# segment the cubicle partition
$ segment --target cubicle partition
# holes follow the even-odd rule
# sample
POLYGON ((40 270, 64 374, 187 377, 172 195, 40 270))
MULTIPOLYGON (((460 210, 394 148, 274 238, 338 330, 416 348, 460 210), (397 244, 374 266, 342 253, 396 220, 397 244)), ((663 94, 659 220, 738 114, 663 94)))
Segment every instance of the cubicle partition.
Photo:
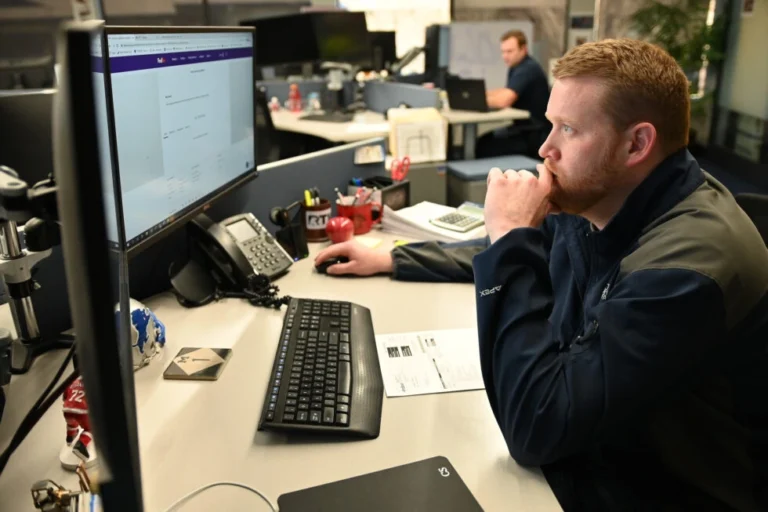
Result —
MULTIPOLYGON (((296 84, 303 99, 306 99, 310 93, 318 93, 321 99, 321 103, 326 104, 330 94, 335 94, 327 88, 328 83, 327 80, 319 79, 310 79, 306 80, 289 81, 283 80, 263 80, 256 83, 257 87, 264 87, 268 101, 275 96, 283 106, 288 98, 291 83, 296 84)), ((354 96, 356 83, 353 81, 343 81, 343 104, 347 105, 354 100, 354 96)))
POLYGON ((366 164, 355 164, 355 154, 359 149, 371 146, 381 147, 381 154, 385 154, 384 142, 383 138, 374 138, 271 163, 258 167, 259 176, 221 202, 213 206, 208 214, 215 220, 220 220, 237 213, 252 212, 272 234, 279 228, 269 221, 270 210, 276 206, 284 207, 304 197, 303 191, 310 187, 318 188, 322 197, 328 199, 335 205, 334 187, 346 192, 347 184, 352 178, 358 177, 364 179, 375 176, 387 175, 383 162, 366 164))
POLYGON ((421 86, 409 84, 385 82, 366 82, 364 90, 364 100, 368 109, 375 112, 384 113, 389 109, 405 105, 412 108, 440 108, 440 100, 438 91, 434 89, 429 89, 421 86))

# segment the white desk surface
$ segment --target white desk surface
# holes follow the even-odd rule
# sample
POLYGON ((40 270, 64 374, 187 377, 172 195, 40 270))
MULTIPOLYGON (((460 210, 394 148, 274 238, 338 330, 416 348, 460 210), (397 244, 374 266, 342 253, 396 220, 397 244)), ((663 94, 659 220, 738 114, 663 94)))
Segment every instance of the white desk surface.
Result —
MULTIPOLYGON (((483 391, 384 399, 380 438, 360 441, 296 440, 284 435, 257 431, 266 385, 272 366, 284 312, 252 307, 244 301, 229 299, 194 310, 180 307, 169 292, 146 301, 167 327, 168 341, 162 357, 135 373, 144 498, 147 511, 162 511, 181 496, 205 484, 225 480, 245 483, 265 493, 275 503, 282 493, 440 455, 448 457, 484 510, 552 511, 561 509, 539 470, 519 467, 510 457, 483 391), (218 382, 171 381, 162 379, 162 372, 179 349, 185 346, 231 347, 234 353, 218 382)), ((326 244, 310 244, 312 255, 294 265, 288 274, 277 281, 282 293, 292 296, 354 301, 371 309, 376 333, 475 327, 474 287, 467 284, 432 284, 396 282, 387 277, 361 278, 335 278, 316 274, 312 268, 313 255, 326 244)), ((60 407, 54 405, 12 458, 0 479, 1 510, 21 512, 33 509, 28 488, 36 480, 50 478, 66 486, 76 487, 74 475, 61 469, 57 458, 66 429, 60 407)), ((37 360, 31 376, 15 377, 9 393, 13 412, 0 430, 0 446, 4 446, 22 413, 40 392, 63 355, 63 351, 37 360)), ((181 508, 184 512, 218 510, 268 510, 258 497, 241 490, 226 487, 207 490, 181 508)), ((389 250, 395 237, 379 232, 370 235, 384 240, 379 250, 389 250)), ((0 318, 5 327, 9 318, 6 310, 0 318)))
POLYGON ((513 108, 507 108, 489 112, 482 112, 458 110, 446 110, 442 111, 442 115, 446 118, 449 124, 470 124, 490 122, 511 121, 529 119, 531 114, 527 111, 513 108))
POLYGON ((379 137, 388 137, 390 129, 382 114, 371 112, 364 112, 360 117, 361 121, 341 123, 318 121, 309 121, 300 119, 306 112, 295 113, 285 110, 272 112, 272 120, 276 129, 320 137, 335 143, 346 143, 379 137))
MULTIPOLYGON (((378 137, 388 137, 390 129, 382 114, 370 111, 359 114, 359 120, 346 123, 339 123, 316 121, 309 121, 298 119, 306 113, 295 113, 285 110, 272 112, 272 120, 276 129, 320 137, 335 143, 348 143, 378 137)), ((528 111, 511 108, 486 113, 456 110, 445 110, 441 112, 451 125, 472 124, 487 122, 512 121, 531 118, 528 111)))

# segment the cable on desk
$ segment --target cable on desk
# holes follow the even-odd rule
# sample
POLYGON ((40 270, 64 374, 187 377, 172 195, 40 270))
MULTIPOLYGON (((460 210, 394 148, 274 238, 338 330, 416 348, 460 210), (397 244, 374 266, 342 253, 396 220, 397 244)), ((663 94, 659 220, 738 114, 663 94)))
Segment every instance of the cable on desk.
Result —
POLYGON ((240 483, 222 481, 208 484, 193 491, 178 500, 169 507, 165 512, 172 512, 178 509, 178 507, 182 505, 194 497, 208 489, 219 486, 233 486, 248 490, 256 494, 265 501, 273 512, 278 512, 277 507, 263 494, 259 491, 247 485, 240 483))
POLYGON ((1 475, 9 459, 49 408, 70 384, 80 375, 77 369, 64 380, 55 391, 53 389, 73 357, 75 350, 75 343, 69 350, 53 379, 38 399, 24 418, 6 449, 0 456, 0 473, 1 475))

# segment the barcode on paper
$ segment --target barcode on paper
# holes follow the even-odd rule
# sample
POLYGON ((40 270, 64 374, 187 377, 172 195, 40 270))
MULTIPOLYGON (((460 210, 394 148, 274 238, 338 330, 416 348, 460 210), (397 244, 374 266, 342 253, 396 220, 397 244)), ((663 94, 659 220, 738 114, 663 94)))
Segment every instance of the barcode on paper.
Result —
POLYGON ((387 347, 388 355, 391 358, 398 358, 400 357, 400 353, 399 349, 396 345, 395 347, 387 347))
POLYGON ((401 346, 401 350, 403 357, 408 357, 412 356, 412 352, 410 346, 405 345, 407 346, 401 346))

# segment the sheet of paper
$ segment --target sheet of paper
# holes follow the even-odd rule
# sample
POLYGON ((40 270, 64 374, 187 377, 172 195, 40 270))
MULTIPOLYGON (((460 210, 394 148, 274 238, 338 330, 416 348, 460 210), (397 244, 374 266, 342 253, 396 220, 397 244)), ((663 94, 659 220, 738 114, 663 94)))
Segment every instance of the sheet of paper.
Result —
POLYGON ((392 397, 483 389, 484 385, 480 368, 478 338, 476 329, 460 329, 416 332, 381 335, 376 336, 377 349, 387 396, 392 397))
POLYGON ((408 123, 399 123, 395 125, 396 147, 397 156, 401 157, 408 156, 412 163, 442 161, 446 160, 446 132, 444 120, 436 120, 408 123))

